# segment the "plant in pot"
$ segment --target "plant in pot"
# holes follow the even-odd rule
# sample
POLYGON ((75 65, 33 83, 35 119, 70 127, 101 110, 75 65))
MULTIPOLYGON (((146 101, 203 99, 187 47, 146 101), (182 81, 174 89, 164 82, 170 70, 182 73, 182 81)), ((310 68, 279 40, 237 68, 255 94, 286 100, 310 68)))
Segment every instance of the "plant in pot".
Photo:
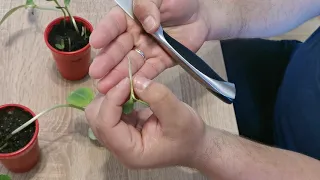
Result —
POLYGON ((80 17, 76 16, 72 16, 69 9, 70 0, 64 0, 64 6, 61 6, 58 0, 46 0, 55 4, 55 8, 49 8, 40 6, 35 4, 33 0, 26 0, 26 4, 15 7, 8 11, 0 21, 0 25, 12 14, 19 9, 23 8, 27 8, 45 10, 58 10, 62 12, 63 16, 56 19, 50 22, 47 26, 44 33, 44 39, 47 46, 49 48, 54 59, 58 70, 62 76, 64 78, 68 80, 79 80, 84 78, 88 74, 91 58, 91 47, 89 43, 89 39, 90 35, 93 30, 92 25, 86 20, 80 17))
POLYGON ((38 162, 40 158, 40 150, 38 142, 39 125, 38 120, 39 117, 54 109, 65 107, 70 107, 75 108, 80 110, 84 110, 85 106, 89 104, 94 97, 94 94, 92 90, 88 88, 80 88, 70 93, 72 94, 68 96, 66 104, 61 104, 53 106, 43 111, 36 115, 35 113, 25 106, 18 104, 7 104, 0 106, 0 162, 9 170, 16 173, 23 173, 28 171, 32 169, 38 162))
MULTIPOLYGON (((36 115, 29 109, 23 105, 15 104, 9 104, 0 106, 0 161, 8 170, 15 172, 26 172, 33 168, 39 160, 40 150, 39 151, 38 137, 39 127, 38 118, 47 113, 57 108, 68 107, 75 108, 84 111, 86 106, 94 99, 94 92, 88 88, 80 88, 70 93, 66 100, 67 104, 61 104, 53 106, 43 111, 36 115)), ((130 114, 134 109, 135 102, 138 102, 148 106, 149 105, 145 102, 136 98, 134 94, 133 88, 131 66, 131 62, 128 57, 129 61, 130 96, 126 103, 123 104, 123 114, 130 114)), ((88 135, 90 139, 95 140, 97 139, 90 128, 88 130, 88 135)))

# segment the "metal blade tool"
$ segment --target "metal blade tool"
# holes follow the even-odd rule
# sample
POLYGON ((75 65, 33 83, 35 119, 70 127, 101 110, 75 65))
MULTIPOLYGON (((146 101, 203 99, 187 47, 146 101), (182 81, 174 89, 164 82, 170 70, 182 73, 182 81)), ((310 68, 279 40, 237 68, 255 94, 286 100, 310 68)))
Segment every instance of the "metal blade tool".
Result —
MULTIPOLYGON (((165 32, 161 26, 154 34, 149 34, 152 36, 159 42, 161 46, 180 66, 209 91, 216 96, 221 100, 226 103, 230 104, 234 101, 236 93, 236 89, 234 84, 226 81, 222 78, 203 60, 193 52, 180 43, 165 32)), ((115 0, 118 5, 126 12, 128 16, 135 20, 133 12, 133 0, 115 0)))

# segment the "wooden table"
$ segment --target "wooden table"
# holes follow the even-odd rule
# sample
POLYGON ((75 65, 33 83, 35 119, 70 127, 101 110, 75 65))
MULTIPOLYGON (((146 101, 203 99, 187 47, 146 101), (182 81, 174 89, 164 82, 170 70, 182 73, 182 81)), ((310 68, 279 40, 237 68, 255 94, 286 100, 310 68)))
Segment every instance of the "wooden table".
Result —
MULTIPOLYGON (((83 112, 68 108, 63 108, 51 112, 40 119, 40 132, 39 136, 42 155, 41 161, 35 169, 25 174, 12 174, 0 165, 0 173, 9 173, 14 180, 90 180, 120 180, 124 179, 137 180, 147 180, 151 179, 172 180, 207 179, 198 172, 192 173, 178 167, 158 170, 151 170, 135 171, 124 168, 105 148, 97 146, 87 138, 87 132, 88 126, 83 112)), ((35 16, 29 17, 27 11, 21 9, 10 17, 0 28, 0 82, 1 86, 0 97, 0 104, 11 103, 19 103, 27 106, 37 113, 55 104, 64 103, 66 97, 69 92, 79 87, 95 87, 95 83, 89 77, 79 82, 69 82, 61 78, 56 69, 51 55, 43 40, 44 29, 48 22, 61 15, 59 12, 49 11, 36 11, 35 16)), ((237 134, 238 132, 232 105, 227 105, 208 92, 179 67, 175 67, 164 72, 156 80, 166 85, 183 101, 194 107, 207 123, 218 128, 237 134)), ((71 4, 71 11, 75 15, 81 16, 87 19, 95 26, 104 15, 115 5, 113 1, 101 0, 73 0, 71 4)), ((199 55, 205 59, 221 76, 226 77, 226 75, 219 42, 209 42, 199 51, 199 55)), ((2 17, 7 10, 25 1, 15 0, 2 0, 0 6, 0 16, 2 17)), ((39 0, 40 4, 46 2, 39 0)))

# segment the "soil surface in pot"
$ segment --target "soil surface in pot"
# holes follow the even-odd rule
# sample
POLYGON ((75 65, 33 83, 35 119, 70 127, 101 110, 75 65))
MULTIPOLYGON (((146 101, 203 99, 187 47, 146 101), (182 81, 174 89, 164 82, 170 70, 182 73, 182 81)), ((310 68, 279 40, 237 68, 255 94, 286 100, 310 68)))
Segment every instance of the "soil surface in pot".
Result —
POLYGON ((76 30, 73 25, 70 21, 66 21, 64 24, 64 20, 61 20, 59 24, 54 25, 48 36, 48 41, 51 46, 60 51, 69 52, 75 51, 80 49, 86 46, 89 42, 89 37, 91 33, 89 29, 85 27, 83 23, 79 22, 77 22, 77 26, 79 30, 79 34, 76 30))
MULTIPOLYGON (((9 107, 1 109, 0 110, 0 144, 3 144, 1 140, 5 139, 7 135, 11 133, 13 131, 29 120, 33 117, 30 113, 20 108, 16 107, 9 107)), ((0 151, 0 153, 9 153, 14 152, 22 148, 29 143, 33 136, 35 131, 35 122, 34 122, 27 127, 16 134, 7 141, 8 145, 0 151)))

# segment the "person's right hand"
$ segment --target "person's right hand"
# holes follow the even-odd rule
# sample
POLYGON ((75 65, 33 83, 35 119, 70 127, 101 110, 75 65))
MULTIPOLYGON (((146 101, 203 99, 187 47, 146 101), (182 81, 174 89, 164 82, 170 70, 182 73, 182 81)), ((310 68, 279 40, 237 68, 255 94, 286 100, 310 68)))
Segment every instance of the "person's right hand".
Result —
POLYGON ((91 65, 89 73, 91 78, 99 80, 97 87, 100 93, 105 94, 114 86, 128 75, 128 60, 125 58, 128 54, 132 59, 132 74, 139 75, 150 79, 154 78, 166 69, 175 65, 171 58, 148 34, 156 31, 161 24, 165 31, 171 36, 191 50, 195 52, 200 49, 209 33, 209 27, 206 18, 206 13, 200 0, 134 0, 134 13, 137 19, 141 22, 143 26, 138 22, 131 19, 123 10, 118 7, 113 8, 94 30, 90 37, 90 43, 92 47, 101 50, 91 65), (140 49, 145 55, 145 61, 138 53, 134 51, 134 48, 140 49))
POLYGON ((205 143, 206 131, 208 127, 194 109, 178 99, 167 87, 161 84, 142 77, 136 76, 133 81, 134 92, 138 98, 148 103, 149 108, 134 110, 131 114, 127 115, 123 114, 123 104, 127 101, 130 91, 130 83, 127 77, 114 87, 105 95, 98 95, 86 108, 85 112, 87 120, 93 132, 101 144, 107 148, 115 157, 127 167, 132 168, 157 168, 178 165, 192 167, 196 164, 197 159, 202 157, 205 147, 209 143, 205 143))

